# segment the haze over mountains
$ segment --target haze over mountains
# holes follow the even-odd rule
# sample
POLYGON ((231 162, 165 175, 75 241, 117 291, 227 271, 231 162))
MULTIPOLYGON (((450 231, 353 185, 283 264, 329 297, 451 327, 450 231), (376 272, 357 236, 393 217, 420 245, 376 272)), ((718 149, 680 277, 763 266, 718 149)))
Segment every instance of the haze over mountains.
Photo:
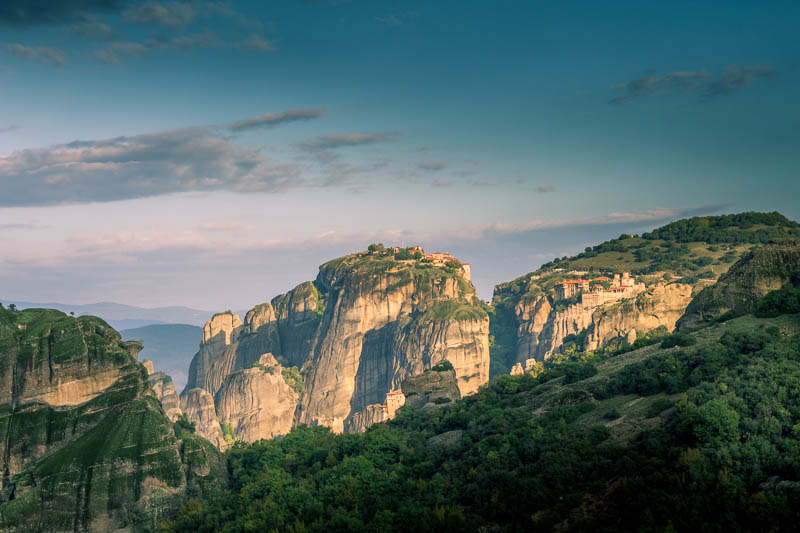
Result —
POLYGON ((153 324, 186 324, 200 326, 208 319, 209 312, 181 306, 146 308, 110 302, 102 302, 90 304, 69 304, 50 302, 30 302, 5 299, 0 301, 5 305, 14 304, 20 309, 29 308, 41 308, 56 309, 68 314, 73 313, 77 316, 89 315, 101 317, 117 330, 135 328, 153 324))

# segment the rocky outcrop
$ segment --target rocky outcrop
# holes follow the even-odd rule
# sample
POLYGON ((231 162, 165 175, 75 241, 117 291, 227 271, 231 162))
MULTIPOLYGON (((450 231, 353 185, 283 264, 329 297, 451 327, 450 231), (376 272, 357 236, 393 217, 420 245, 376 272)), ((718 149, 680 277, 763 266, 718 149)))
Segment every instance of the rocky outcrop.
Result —
POLYGON ((171 377, 163 372, 156 372, 152 361, 146 359, 141 363, 148 371, 150 384, 156 397, 160 402, 168 418, 174 423, 182 413, 179 396, 175 390, 171 377))
POLYGON ((430 370, 419 375, 407 377, 402 383, 402 391, 405 396, 405 404, 411 407, 421 409, 430 409, 442 407, 460 399, 461 395, 458 386, 455 372, 451 370, 438 371, 430 370))
POLYGON ((633 297, 596 306, 586 306, 580 301, 562 309, 554 308, 550 296, 541 292, 536 298, 521 298, 514 308, 517 324, 516 362, 521 366, 513 371, 520 373, 535 362, 544 360, 561 348, 565 337, 569 335, 584 335, 582 349, 594 350, 612 345, 623 345, 635 340, 637 332, 646 332, 662 326, 671 331, 691 300, 692 286, 679 283, 666 284, 662 283, 650 287, 633 297))
POLYGON ((238 371, 228 376, 216 395, 214 403, 220 424, 227 424, 236 440, 248 442, 285 435, 291 429, 298 398, 297 394, 287 383, 282 374, 283 370, 271 354, 264 354, 253 368, 238 371))
POLYGON ((209 392, 204 389, 197 388, 182 392, 180 399, 181 401, 180 405, 188 420, 194 423, 196 433, 209 441, 218 448, 223 451, 227 448, 227 443, 223 435, 220 422, 217 416, 213 398, 209 392))
POLYGON ((142 343, 122 342, 118 333, 97 317, 73 318, 57 311, 38 309, 13 312, 0 308, 0 466, 3 475, 0 493, 0 530, 81 531, 105 531, 126 523, 130 529, 152 529, 190 492, 200 494, 215 480, 226 474, 219 453, 206 441, 172 426, 150 385, 146 369, 135 360, 142 343))
POLYGON ((736 263, 713 285, 702 290, 687 308, 685 313, 678 322, 678 330, 690 330, 699 327, 716 317, 728 312, 738 315, 752 312, 760 299, 770 292, 778 289, 800 273, 800 243, 785 244, 764 246, 748 253, 736 263))
MULTIPOLYGON (((203 345, 192 363, 186 395, 190 388, 202 388, 215 398, 219 416, 220 393, 230 376, 245 371, 237 382, 238 392, 225 395, 228 412, 236 411, 235 402, 251 402, 243 396, 254 384, 257 374, 249 371, 265 353, 273 354, 277 364, 285 368, 298 367, 306 384, 298 398, 297 423, 331 426, 335 431, 359 431, 382 418, 378 408, 384 401, 388 392, 398 388, 405 377, 423 372, 445 358, 453 363, 461 395, 471 394, 487 381, 489 365, 488 315, 476 302, 474 287, 454 269, 394 260, 391 256, 377 256, 363 253, 348 256, 323 264, 315 281, 301 284, 291 291, 260 305, 248 312, 243 323, 236 317, 216 315, 206 325, 203 345)), ((252 422, 245 422, 240 434, 248 438, 275 433, 270 430, 243 427, 257 423, 256 418, 244 417, 252 422)), ((278 387, 270 386, 277 396, 268 401, 274 406, 285 400, 278 387)))

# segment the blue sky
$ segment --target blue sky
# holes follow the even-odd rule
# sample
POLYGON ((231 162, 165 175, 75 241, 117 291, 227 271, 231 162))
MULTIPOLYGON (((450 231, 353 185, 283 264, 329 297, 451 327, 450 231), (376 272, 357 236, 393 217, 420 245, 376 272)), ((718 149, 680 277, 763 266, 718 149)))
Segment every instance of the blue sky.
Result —
POLYGON ((800 49, 796 35, 800 6, 790 2, 688 2, 523 2, 301 1, 241 2, 108 0, 6 1, 0 8, 0 298, 83 303, 107 299, 137 305, 183 304, 208 309, 248 307, 314 276, 319 262, 380 240, 452 250, 472 263, 479 292, 488 298, 493 284, 526 273, 545 261, 623 232, 641 231, 683 215, 774 209, 799 219, 800 49))

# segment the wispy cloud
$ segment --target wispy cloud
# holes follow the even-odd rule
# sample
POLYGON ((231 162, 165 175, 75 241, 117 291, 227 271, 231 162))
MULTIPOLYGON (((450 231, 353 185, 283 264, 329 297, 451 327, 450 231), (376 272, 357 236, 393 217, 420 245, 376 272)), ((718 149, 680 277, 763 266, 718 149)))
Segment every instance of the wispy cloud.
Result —
POLYGON ((54 47, 42 46, 29 46, 21 44, 10 44, 5 48, 9 54, 19 58, 34 61, 45 65, 59 67, 63 66, 66 61, 64 53, 60 50, 54 47))
POLYGON ((19 126, 12 124, 12 125, 5 127, 0 127, 0 134, 19 129, 19 126))
POLYGON ((707 96, 711 97, 729 94, 743 89, 749 86, 755 78, 770 78, 776 76, 777 72, 772 68, 768 66, 746 66, 744 67, 732 67, 709 85, 707 92, 707 96))
MULTIPOLYGON (((220 191, 274 193, 302 186, 335 187, 356 190, 363 186, 356 183, 357 177, 386 167, 391 162, 386 158, 355 163, 342 161, 331 148, 369 144, 393 139, 396 134, 384 133, 360 134, 335 134, 318 138, 293 161, 277 161, 266 156, 261 149, 239 146, 231 134, 258 128, 274 127, 295 121, 318 118, 324 114, 323 108, 305 108, 265 114, 225 124, 201 126, 99 140, 83 140, 41 148, 19 150, 0 157, 0 206, 44 205, 112 201, 196 191, 220 191), (316 165, 317 173, 309 172, 316 165)), ((137 53, 135 47, 127 53, 137 53)))
POLYGON ((262 37, 254 34, 240 42, 240 48, 244 49, 263 52, 270 51, 274 51, 275 47, 272 42, 268 41, 262 37))
POLYGON ((388 26, 397 27, 401 26, 408 22, 412 19, 416 18, 419 13, 412 11, 404 13, 396 14, 391 14, 384 16, 375 17, 376 21, 388 26))
POLYGON ((448 159, 426 159, 421 161, 417 165, 419 169, 429 171, 439 171, 443 170, 448 167, 450 163, 448 159))
POLYGON ((148 39, 142 42, 130 41, 116 41, 111 43, 106 47, 93 52, 94 58, 103 63, 115 65, 120 63, 123 58, 139 58, 154 51, 163 50, 170 50, 185 51, 201 47, 224 46, 224 42, 213 32, 198 33, 159 39, 148 39))
POLYGON ((700 71, 677 71, 661 76, 650 75, 613 86, 611 90, 622 91, 626 93, 615 97, 610 101, 614 103, 621 103, 662 93, 686 92, 702 88, 704 84, 712 75, 701 69, 700 71))
POLYGON ((307 150, 324 150, 355 146, 369 145, 384 142, 393 141, 397 138, 399 134, 395 132, 373 132, 371 133, 349 133, 329 134, 305 141, 299 144, 300 147, 307 150))
POLYGON ((296 121, 300 121, 313 119, 321 117, 326 111, 321 108, 308 108, 304 109, 293 109, 275 113, 269 113, 235 122, 229 125, 229 129, 233 131, 244 131, 258 128, 271 127, 278 125, 296 121))
POLYGON ((0 223, 0 231, 25 230, 32 230, 47 229, 48 226, 30 223, 0 223))
POLYGON ((197 11, 191 3, 185 2, 167 2, 163 3, 152 1, 148 1, 141 4, 132 6, 126 13, 126 18, 131 22, 137 24, 149 24, 167 27, 172 27, 183 26, 189 23, 197 17, 197 11))
POLYGON ((555 192, 556 188, 552 185, 537 185, 534 190, 538 193, 543 194, 548 193, 555 192))
POLYGON ((771 67, 760 65, 755 66, 731 67, 726 72, 715 77, 710 73, 704 70, 692 71, 676 71, 662 76, 650 75, 612 86, 612 90, 624 92, 612 98, 609 102, 619 104, 641 99, 660 94, 693 93, 703 98, 711 98, 733 93, 749 86, 755 78, 766 78, 776 76, 777 72, 771 67))
POLYGON ((276 192, 302 184, 296 165, 275 163, 255 149, 240 147, 223 138, 213 127, 195 127, 148 134, 93 141, 79 141, 45 148, 25 149, 0 157, 0 188, 5 192, 0 198, 0 205, 40 205, 108 201, 159 195, 179 192, 223 190, 242 192, 276 192))
POLYGON ((101 22, 93 16, 88 15, 84 15, 79 22, 71 25, 66 28, 67 32, 72 34, 81 36, 90 39, 104 41, 115 39, 115 34, 110 25, 101 22))

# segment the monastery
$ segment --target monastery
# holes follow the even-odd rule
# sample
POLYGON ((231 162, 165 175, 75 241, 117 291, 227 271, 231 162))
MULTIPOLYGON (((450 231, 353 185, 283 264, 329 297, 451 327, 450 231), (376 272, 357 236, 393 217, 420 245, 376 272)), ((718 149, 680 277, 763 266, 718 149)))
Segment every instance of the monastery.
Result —
POLYGON ((604 276, 592 279, 567 280, 555 284, 555 301, 568 299, 579 294, 584 307, 594 307, 607 302, 633 297, 646 289, 644 284, 636 282, 635 278, 627 272, 616 274, 611 278, 604 276), (590 289, 593 283, 595 288, 590 289), (608 289, 603 286, 608 284, 608 289))
POLYGON ((384 420, 394 418, 397 410, 405 404, 405 396, 401 389, 395 389, 386 394, 385 404, 381 405, 384 416, 384 420))
MULTIPOLYGON (((408 248, 408 251, 413 254, 416 253, 420 253, 425 260, 430 261, 436 266, 445 266, 448 261, 459 261, 456 257, 452 256, 449 252, 444 252, 426 253, 419 244, 408 248)), ((467 281, 471 281, 471 263, 462 263, 462 275, 467 281)), ((395 247, 391 250, 395 253, 399 253, 400 249, 399 247, 395 247)))

